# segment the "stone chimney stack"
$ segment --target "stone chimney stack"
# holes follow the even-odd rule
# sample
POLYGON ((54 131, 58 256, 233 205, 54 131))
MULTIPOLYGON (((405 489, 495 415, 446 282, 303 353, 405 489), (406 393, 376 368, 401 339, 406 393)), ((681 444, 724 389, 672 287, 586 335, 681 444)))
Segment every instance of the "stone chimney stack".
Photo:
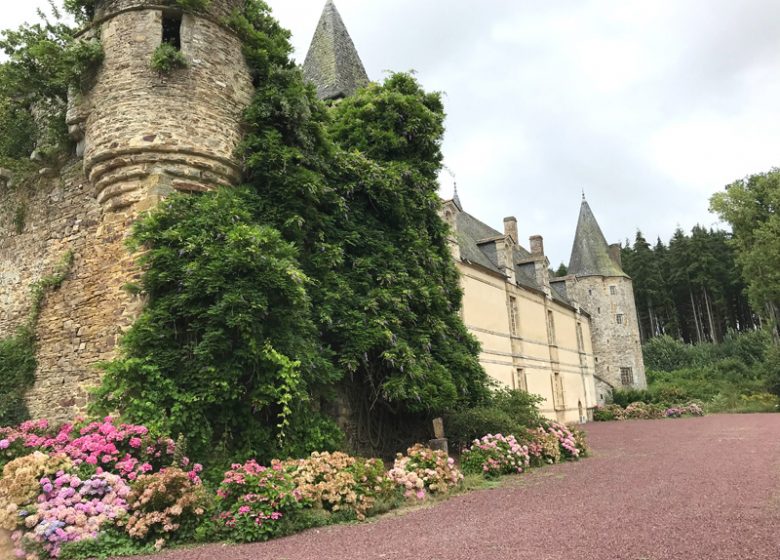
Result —
POLYGON ((547 296, 551 298, 551 290, 549 270, 549 262, 544 253, 543 236, 536 235, 529 238, 531 252, 534 263, 535 277, 537 283, 544 291, 547 296))
POLYGON ((539 235, 529 237, 530 247, 532 255, 536 258, 540 257, 544 257, 544 248, 543 237, 539 235))
POLYGON ((622 268, 622 264, 621 245, 619 244, 611 244, 609 247, 609 255, 613 262, 622 268))
POLYGON ((519 239, 518 233, 517 220, 513 215, 508 217, 504 218, 504 231, 505 235, 511 237, 515 244, 518 243, 519 239))

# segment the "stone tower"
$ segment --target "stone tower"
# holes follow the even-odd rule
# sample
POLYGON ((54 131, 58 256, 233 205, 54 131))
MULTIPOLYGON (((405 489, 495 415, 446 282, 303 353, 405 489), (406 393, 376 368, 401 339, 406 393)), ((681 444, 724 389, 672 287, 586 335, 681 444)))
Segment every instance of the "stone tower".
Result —
POLYGON ((0 312, 0 337, 21 323, 30 307, 29 286, 54 269, 64 254, 73 255, 73 263, 61 288, 46 295, 37 325, 37 368, 35 385, 26 397, 32 416, 66 420, 86 405, 89 389, 97 384, 101 374, 96 364, 114 358, 121 335, 136 320, 144 301, 123 288, 140 277, 140 271, 124 242, 140 213, 151 208, 163 197, 175 191, 200 192, 239 182, 242 172, 235 153, 242 135, 242 116, 253 95, 253 84, 238 35, 223 22, 234 10, 243 8, 244 0, 212 0, 202 12, 185 11, 169 0, 97 0, 94 19, 78 38, 85 40, 100 38, 105 56, 87 92, 70 96, 67 118, 69 132, 78 143, 77 154, 82 160, 66 168, 62 175, 39 189, 40 198, 30 202, 29 222, 21 233, 0 238, 0 302, 9 302, 0 312), (152 53, 164 42, 174 46, 186 61, 186 66, 162 73, 151 68, 152 53))
POLYGON ((332 0, 328 0, 318 24, 303 66, 304 76, 317 87, 318 96, 325 101, 348 97, 370 82, 358 53, 343 21, 332 0))
POLYGON ((612 390, 627 388, 642 389, 647 387, 632 281, 622 268, 619 244, 609 246, 588 203, 583 196, 566 282, 567 293, 585 310, 591 315, 593 351, 595 358, 595 375, 599 402, 603 402, 612 390))
POLYGON ((109 211, 141 204, 144 209, 170 191, 201 191, 238 182, 241 173, 234 154, 240 140, 242 112, 251 100, 252 83, 242 52, 239 37, 222 22, 232 11, 243 7, 243 0, 212 0, 204 12, 189 12, 158 0, 98 0, 92 26, 81 35, 85 38, 95 35, 102 41, 105 58, 94 85, 87 94, 72 97, 68 113, 69 130, 79 143, 79 154, 83 154, 85 174, 92 185, 98 201, 109 211), (164 41, 172 45, 186 58, 187 66, 163 74, 150 68, 151 56, 164 41))

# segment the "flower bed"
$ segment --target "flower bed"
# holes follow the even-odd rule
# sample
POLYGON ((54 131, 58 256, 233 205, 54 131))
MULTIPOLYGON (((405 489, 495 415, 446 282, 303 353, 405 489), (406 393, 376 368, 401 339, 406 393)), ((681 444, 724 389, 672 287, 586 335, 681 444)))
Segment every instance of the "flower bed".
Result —
POLYGON ((633 402, 624 409, 618 405, 612 404, 604 406, 599 405, 594 412, 594 420, 599 421, 604 421, 636 419, 680 418, 686 416, 704 416, 704 411, 697 403, 690 403, 686 405, 680 405, 666 408, 656 404, 649 404, 642 402, 633 402))
POLYGON ((461 456, 461 466, 465 474, 482 474, 488 478, 506 474, 520 473, 530 465, 530 455, 528 446, 519 445, 514 435, 505 436, 501 434, 488 434, 482 438, 475 440, 469 448, 465 450, 461 456))
MULTIPOLYGON (((397 506, 405 499, 415 501, 448 494, 461 485, 464 476, 447 454, 418 444, 396 457, 393 468, 387 473, 381 460, 360 458, 341 453, 314 453, 302 460, 273 461, 269 467, 252 460, 235 464, 226 472, 214 495, 200 482, 201 465, 190 463, 172 439, 151 434, 146 427, 119 423, 110 417, 98 422, 79 421, 54 428, 44 421, 28 422, 14 428, 0 428, 0 557, 40 560, 59 557, 74 559, 153 552, 171 543, 217 540, 248 542, 266 540, 310 526, 357 519, 397 506)), ((475 441, 463 455, 463 470, 489 477, 522 472, 529 467, 582 457, 586 451, 583 434, 555 422, 520 435, 489 435, 475 441)))

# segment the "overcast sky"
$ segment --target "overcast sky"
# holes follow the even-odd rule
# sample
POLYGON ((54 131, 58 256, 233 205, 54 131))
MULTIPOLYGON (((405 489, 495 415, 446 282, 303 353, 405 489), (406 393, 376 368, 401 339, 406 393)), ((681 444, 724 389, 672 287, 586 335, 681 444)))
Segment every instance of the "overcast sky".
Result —
MULTIPOLYGON (((335 0, 372 80, 381 80, 388 70, 413 70, 426 88, 444 92, 448 118, 444 151, 447 165, 455 175, 464 209, 499 230, 505 215, 517 215, 521 239, 541 233, 552 265, 568 260, 583 189, 610 243, 632 238, 639 227, 653 242, 658 235, 667 240, 678 225, 687 230, 695 224, 716 225, 716 218, 707 211, 709 196, 736 179, 780 165, 780 2, 773 0, 554 0, 546 3, 533 0, 335 0)), ((282 24, 292 30, 297 61, 302 62, 325 0, 268 0, 282 24)), ((47 5, 45 0, 4 0, 0 27, 12 27, 35 18, 35 7, 47 5)), ((452 197, 452 179, 442 176, 442 197, 452 197)))

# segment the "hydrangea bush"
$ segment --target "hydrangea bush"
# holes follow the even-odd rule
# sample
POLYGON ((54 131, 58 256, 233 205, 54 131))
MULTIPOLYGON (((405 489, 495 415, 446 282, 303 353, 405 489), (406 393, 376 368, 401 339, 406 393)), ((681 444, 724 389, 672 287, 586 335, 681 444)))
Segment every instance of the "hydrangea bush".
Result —
POLYGON ((451 489, 459 485, 463 479, 463 475, 455 466, 455 461, 442 451, 429 449, 421 444, 417 444, 407 450, 406 456, 399 453, 396 458, 393 469, 389 471, 388 477, 403 490, 405 498, 415 498, 423 501, 429 495, 439 495, 448 493, 451 489))
POLYGON ((501 434, 489 434, 479 439, 474 440, 471 446, 461 454, 461 467, 464 473, 471 474, 482 474, 486 477, 493 477, 505 474, 520 473, 530 465, 530 454, 528 446, 519 444, 514 435, 505 436, 501 434))
POLYGON ((128 509, 126 498, 130 492, 130 487, 120 476, 105 472, 100 473, 83 480, 78 475, 59 470, 54 477, 45 477, 40 480, 41 493, 36 505, 19 512, 19 516, 23 523, 24 531, 17 531, 14 535, 14 541, 18 546, 18 557, 23 550, 41 549, 54 558, 58 557, 62 546, 67 543, 97 538, 102 527, 107 524, 111 524, 127 515, 128 509))
POLYGON ((691 403, 684 406, 671 407, 666 410, 664 415, 668 418, 679 418, 685 416, 704 416, 704 411, 697 403, 691 403))
POLYGON ((239 542, 251 542, 268 540, 281 532, 280 519, 305 506, 301 491, 297 488, 290 470, 281 463, 276 461, 271 467, 262 466, 253 460, 243 464, 234 464, 225 476, 217 491, 218 522, 224 535, 231 540, 239 542))
POLYGON ((158 549, 175 534, 178 539, 189 537, 193 535, 200 519, 206 512, 209 505, 208 495, 198 476, 201 467, 197 464, 194 469, 188 472, 176 467, 164 469, 157 473, 139 476, 132 486, 132 491, 128 497, 131 514, 126 521, 121 521, 130 537, 142 540, 154 539, 158 549))
POLYGON ((304 501, 331 512, 344 512, 353 513, 358 520, 364 520, 378 498, 389 497, 396 488, 386 475, 382 460, 357 458, 341 452, 323 453, 313 452, 309 458, 285 463, 291 468, 293 480, 304 501))

